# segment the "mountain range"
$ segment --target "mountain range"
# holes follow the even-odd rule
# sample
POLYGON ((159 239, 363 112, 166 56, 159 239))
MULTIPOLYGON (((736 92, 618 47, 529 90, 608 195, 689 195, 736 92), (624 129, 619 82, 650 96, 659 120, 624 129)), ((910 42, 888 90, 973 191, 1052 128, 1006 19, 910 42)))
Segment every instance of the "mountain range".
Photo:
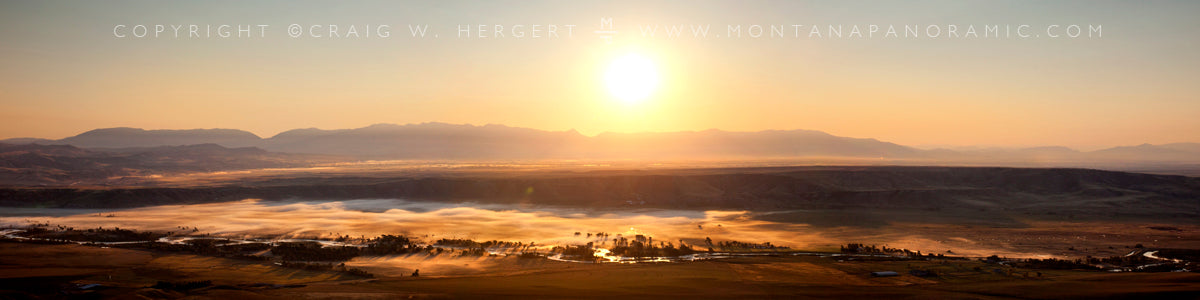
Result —
POLYGON ((213 143, 178 146, 134 147, 122 148, 95 148, 87 149, 66 145, 10 144, 0 143, 0 186, 10 185, 81 184, 113 184, 141 180, 137 178, 167 173, 207 172, 216 171, 305 166, 315 163, 326 162, 336 159, 325 156, 277 153, 253 147, 227 148, 213 143))
POLYGON ((936 149, 927 150, 866 138, 848 138, 810 130, 772 130, 753 132, 735 132, 715 130, 655 133, 603 133, 590 138, 575 131, 551 131, 495 125, 478 126, 440 123, 403 124, 379 124, 353 129, 326 130, 313 128, 289 130, 268 138, 262 138, 250 132, 233 129, 149 130, 134 128, 109 128, 93 130, 59 140, 24 138, 0 140, 4 144, 70 145, 90 149, 173 146, 213 144, 231 148, 255 147, 274 152, 339 155, 365 159, 436 159, 459 160, 521 159, 781 159, 803 157, 829 157, 925 161, 932 163, 1128 163, 1200 163, 1200 143, 1125 146, 1086 152, 1063 147, 962 150, 936 149))

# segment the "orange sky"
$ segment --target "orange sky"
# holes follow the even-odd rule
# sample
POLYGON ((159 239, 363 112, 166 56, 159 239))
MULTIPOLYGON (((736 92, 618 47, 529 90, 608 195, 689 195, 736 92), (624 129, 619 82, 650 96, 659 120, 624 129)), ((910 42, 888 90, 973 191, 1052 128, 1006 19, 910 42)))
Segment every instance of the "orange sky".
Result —
POLYGON ((153 129, 238 128, 266 137, 292 128, 354 128, 376 123, 437 122, 505 125, 552 130, 576 129, 585 134, 637 131, 811 129, 844 136, 867 137, 908 145, 1067 146, 1084 149, 1146 143, 1200 142, 1200 87, 1198 19, 1191 15, 1200 4, 1159 2, 1144 6, 1118 2, 879 2, 841 7, 819 2, 737 2, 581 3, 531 2, 354 3, 341 5, 323 2, 83 3, 58 2, 4 3, 0 16, 0 138, 23 137, 61 138, 95 128, 125 126, 153 129), (639 36, 639 24, 711 24, 715 33, 725 34, 726 24, 1031 24, 1037 31, 1050 24, 1103 24, 1103 38, 953 39, 668 38, 639 36), (114 38, 114 24, 270 24, 273 31, 266 37, 243 39, 114 38), (631 51, 652 59, 661 76, 660 87, 641 103, 627 104, 613 98, 602 79, 611 59, 631 51), (556 39, 456 38, 459 24, 576 24, 576 36, 556 39), (289 24, 391 24, 392 39, 289 38, 284 28, 289 24), (600 17, 612 17, 620 33, 607 45, 593 34, 600 17), (442 36, 435 39, 405 38, 412 23, 428 24, 442 36))

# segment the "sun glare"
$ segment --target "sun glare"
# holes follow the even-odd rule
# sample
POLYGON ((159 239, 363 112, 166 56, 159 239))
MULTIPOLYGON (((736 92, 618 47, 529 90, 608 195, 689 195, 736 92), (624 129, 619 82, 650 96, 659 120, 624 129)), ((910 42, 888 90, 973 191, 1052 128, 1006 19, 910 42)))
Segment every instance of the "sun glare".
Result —
POLYGON ((609 92, 616 98, 626 103, 635 103, 643 101, 653 93, 659 82, 659 74, 653 61, 641 55, 631 53, 617 58, 611 62, 605 75, 605 79, 609 92))

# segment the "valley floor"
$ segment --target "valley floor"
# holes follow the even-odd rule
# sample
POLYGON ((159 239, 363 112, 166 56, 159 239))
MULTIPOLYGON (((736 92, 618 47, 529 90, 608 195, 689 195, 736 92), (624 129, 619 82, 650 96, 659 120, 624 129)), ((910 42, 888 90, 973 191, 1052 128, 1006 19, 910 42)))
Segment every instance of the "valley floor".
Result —
POLYGON ((60 298, 64 297, 149 298, 249 299, 300 298, 372 299, 417 298, 523 298, 533 295, 550 298, 679 298, 752 298, 773 297, 802 298, 856 298, 871 297, 964 299, 1161 298, 1200 298, 1200 274, 1183 272, 1151 273, 1115 273, 1073 270, 1028 270, 987 264, 976 260, 882 261, 849 261, 817 256, 778 256, 744 257, 685 263, 642 264, 582 264, 539 259, 503 258, 472 275, 444 275, 423 273, 420 277, 382 275, 372 279, 332 272, 299 270, 261 262, 142 250, 65 244, 58 245, 0 242, 0 298, 60 298), (937 276, 919 277, 907 273, 914 268, 935 271, 937 276), (871 277, 874 271, 898 271, 899 277, 871 277), (211 280, 211 284, 189 289, 184 284, 211 280), (175 284, 163 286, 160 281, 175 284))

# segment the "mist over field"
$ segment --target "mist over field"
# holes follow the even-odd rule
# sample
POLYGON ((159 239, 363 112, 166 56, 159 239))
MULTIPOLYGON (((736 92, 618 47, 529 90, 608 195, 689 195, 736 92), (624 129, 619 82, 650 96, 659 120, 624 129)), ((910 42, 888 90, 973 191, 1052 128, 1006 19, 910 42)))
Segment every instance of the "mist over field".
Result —
POLYGON ((199 233, 228 237, 306 238, 333 238, 344 235, 371 237, 384 234, 402 234, 435 240, 439 238, 533 242, 546 245, 582 244, 595 239, 574 236, 574 232, 593 233, 604 232, 629 236, 644 234, 668 241, 703 239, 707 236, 783 242, 797 246, 807 246, 813 241, 804 234, 805 225, 776 223, 752 220, 743 212, 729 211, 645 210, 595 210, 555 207, 524 207, 516 205, 468 203, 451 204, 385 199, 366 200, 282 202, 254 200, 209 204, 158 206, 124 210, 111 210, 83 213, 73 210, 39 209, 17 209, 6 212, 0 220, 3 224, 17 225, 40 222, 84 228, 109 227, 161 231, 180 231, 179 226, 200 229, 199 233))
POLYGON ((959 255, 984 256, 995 254, 1017 257, 1070 257, 1059 249, 1045 247, 1057 243, 1072 244, 1071 240, 1083 238, 1088 245, 1127 246, 1122 236, 1141 234, 1171 238, 1163 241, 1176 245, 1200 244, 1195 238, 1174 241, 1173 236, 1134 224, 1033 220, 1007 221, 936 215, 868 210, 860 211, 799 210, 750 212, 742 211, 659 209, 600 209, 463 202, 457 203, 424 202, 392 199, 372 199, 333 201, 268 201, 249 199, 240 201, 189 205, 169 205, 117 210, 13 208, 0 215, 0 226, 19 226, 45 223, 82 229, 104 227, 230 238, 282 239, 335 239, 342 236, 369 238, 386 234, 406 235, 430 243, 440 239, 494 240, 530 243, 545 247, 612 243, 608 239, 586 235, 600 233, 629 238, 643 234, 659 241, 704 245, 704 239, 758 243, 766 242, 799 250, 828 250, 849 241, 862 242, 933 252, 951 250, 959 255))

